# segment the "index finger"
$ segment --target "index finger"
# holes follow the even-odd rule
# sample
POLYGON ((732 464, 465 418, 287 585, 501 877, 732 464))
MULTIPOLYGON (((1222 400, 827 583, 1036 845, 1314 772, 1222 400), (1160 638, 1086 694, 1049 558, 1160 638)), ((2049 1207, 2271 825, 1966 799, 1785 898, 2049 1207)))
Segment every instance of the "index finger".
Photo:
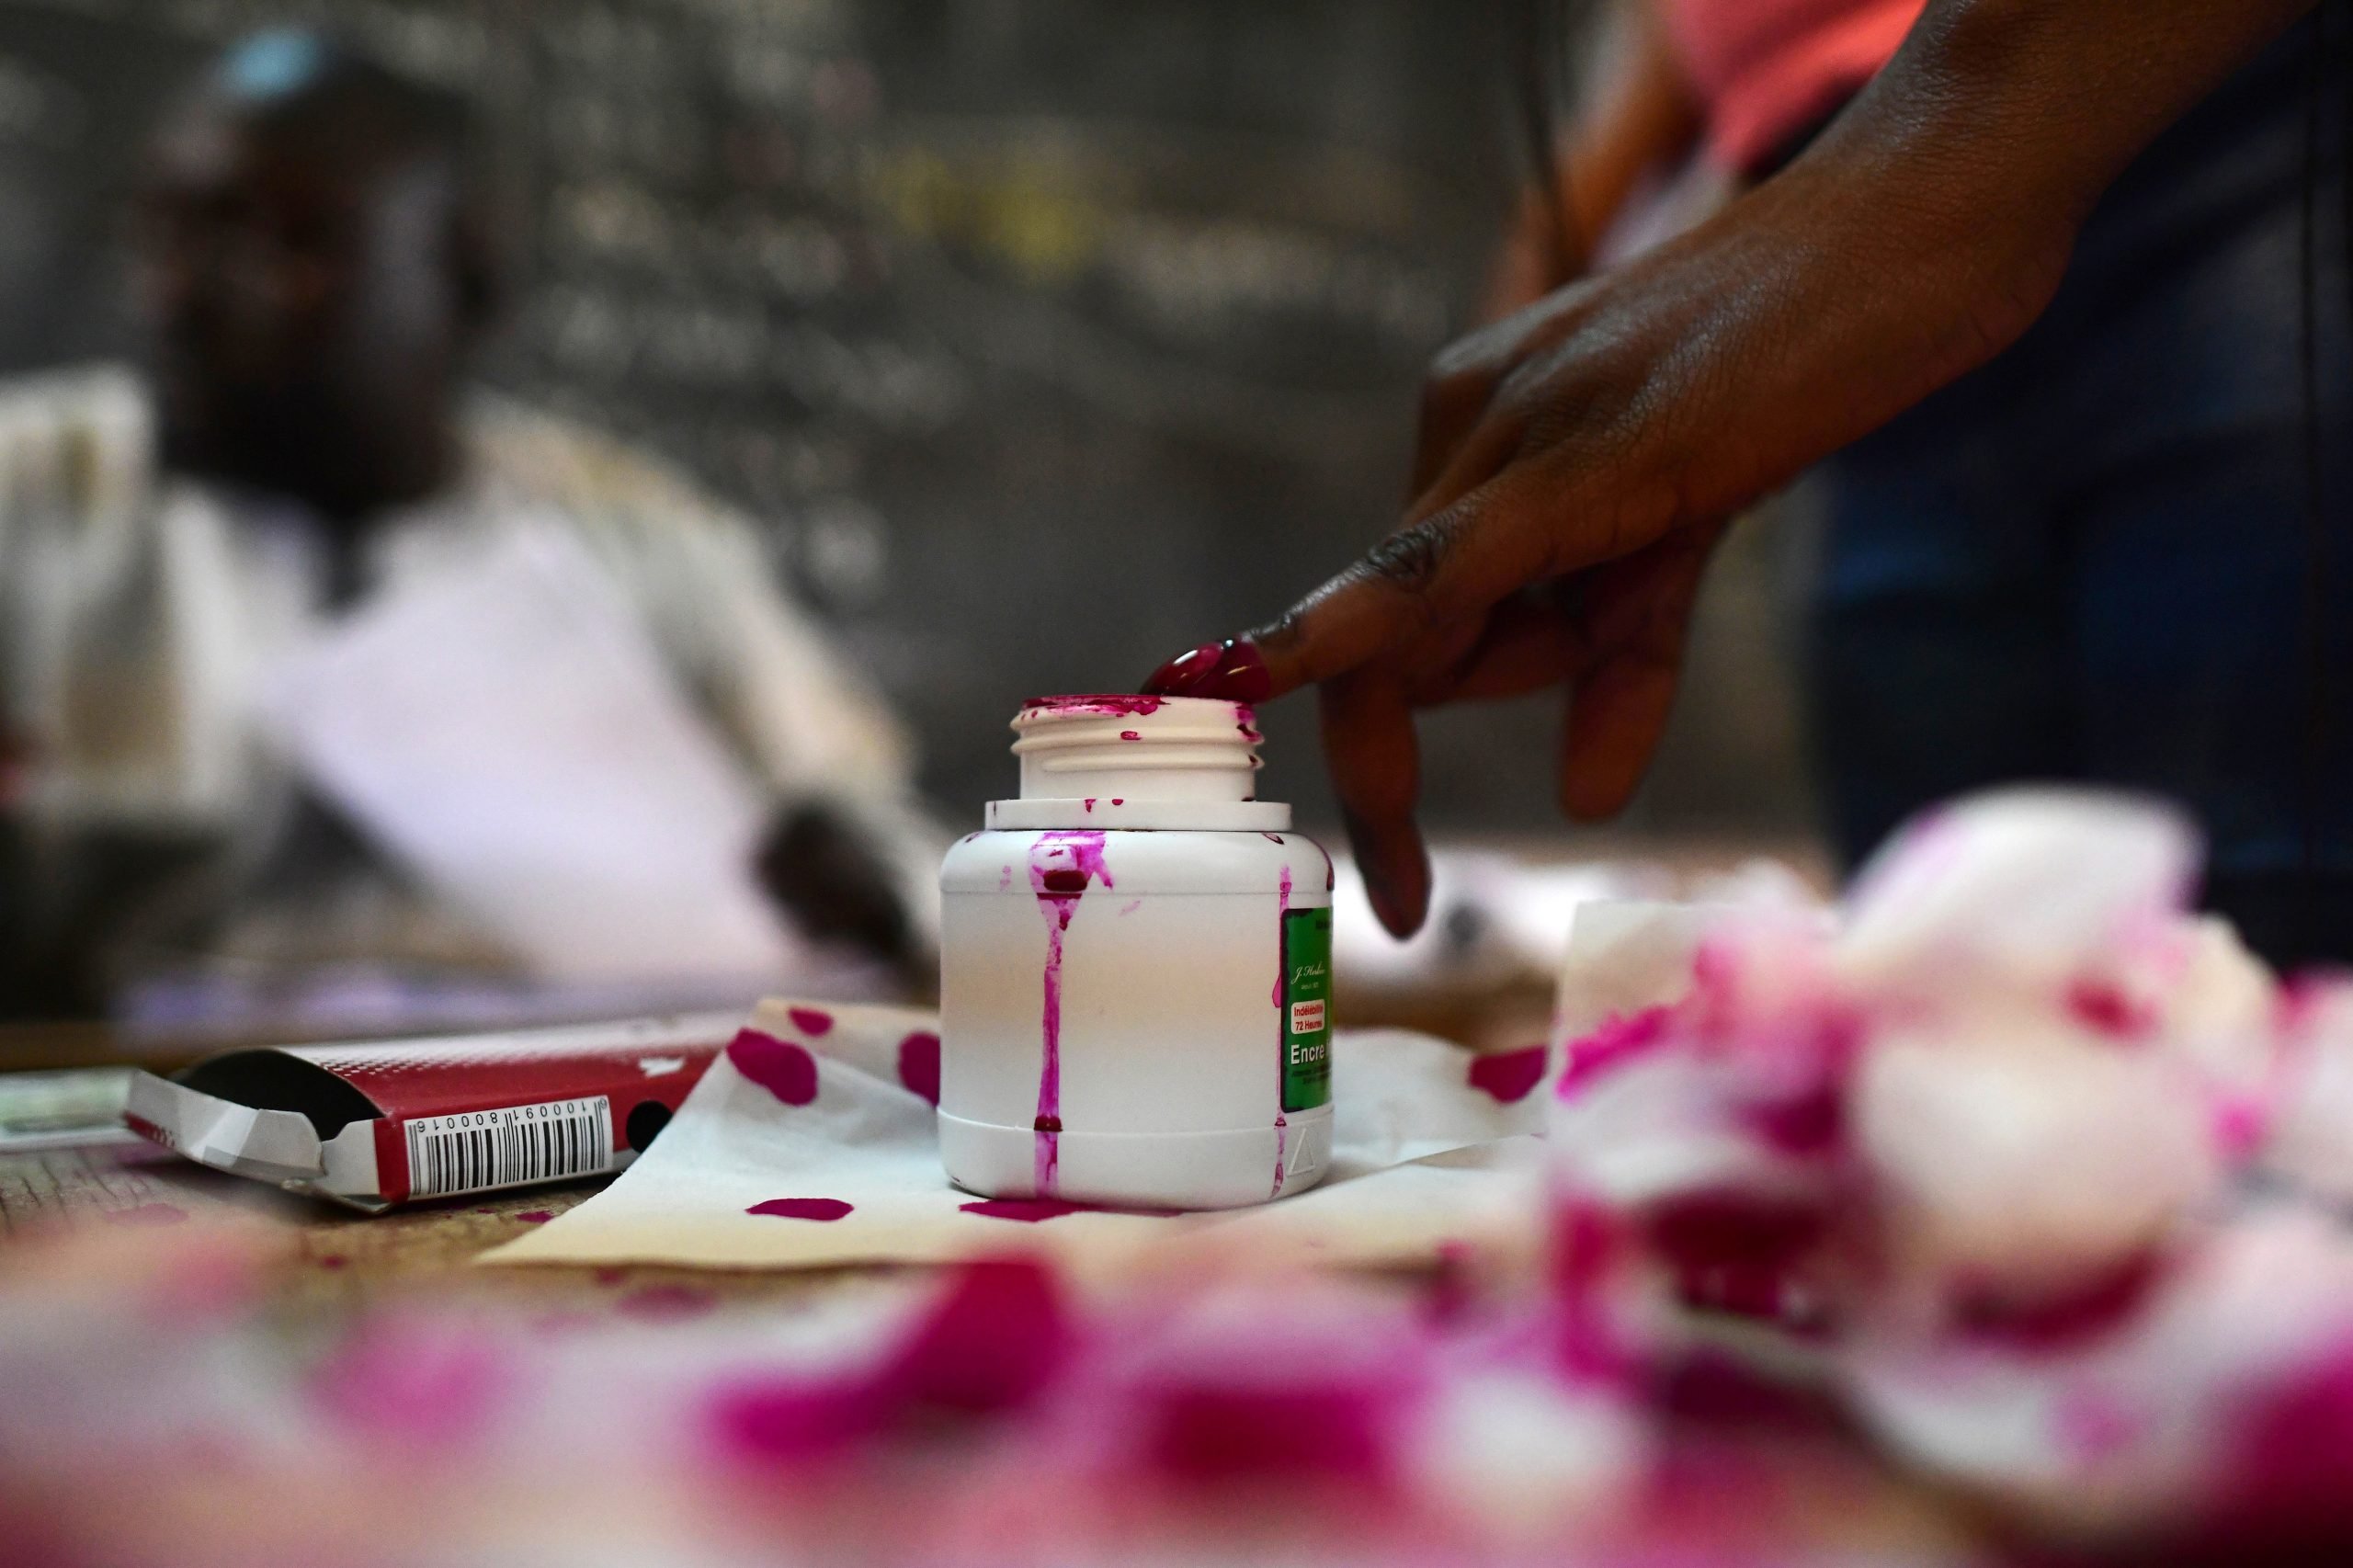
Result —
POLYGON ((1563 548, 1564 489, 1542 464, 1517 464, 1451 505, 1392 534, 1275 621, 1239 639, 1194 650, 1155 671, 1142 689, 1154 695, 1216 697, 1256 703, 1345 674, 1389 650, 1409 644, 1440 625, 1483 610, 1530 582, 1586 563, 1587 551, 1563 548))

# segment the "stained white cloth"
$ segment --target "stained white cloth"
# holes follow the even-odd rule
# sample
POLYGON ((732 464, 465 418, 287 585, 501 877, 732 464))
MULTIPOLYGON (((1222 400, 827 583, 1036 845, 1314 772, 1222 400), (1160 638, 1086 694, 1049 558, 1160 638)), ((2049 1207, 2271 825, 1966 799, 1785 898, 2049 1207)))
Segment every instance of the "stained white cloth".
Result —
POLYGON ((762 1036, 807 1048, 815 1061, 814 1096, 791 1105, 722 1056, 650 1149, 596 1198, 484 1257, 487 1263, 656 1264, 769 1268, 942 1260, 1015 1246, 1051 1252, 1079 1266, 1124 1262, 1178 1246, 1201 1245, 1338 1265, 1406 1265, 1438 1261, 1459 1244, 1526 1229, 1537 1213, 1545 1085, 1529 1071, 1492 1090, 1473 1083, 1471 1054, 1441 1040, 1394 1029, 1342 1033, 1334 1050, 1335 1149, 1331 1170, 1320 1187, 1258 1209, 1176 1216, 1081 1210, 1029 1222, 969 1210, 978 1199, 949 1186, 940 1166, 931 1104, 902 1077, 925 1084, 926 1050, 936 1050, 934 1015, 906 1009, 766 1003, 752 1023, 762 1036), (849 1210, 831 1221, 752 1211, 778 1200, 833 1200, 849 1210))

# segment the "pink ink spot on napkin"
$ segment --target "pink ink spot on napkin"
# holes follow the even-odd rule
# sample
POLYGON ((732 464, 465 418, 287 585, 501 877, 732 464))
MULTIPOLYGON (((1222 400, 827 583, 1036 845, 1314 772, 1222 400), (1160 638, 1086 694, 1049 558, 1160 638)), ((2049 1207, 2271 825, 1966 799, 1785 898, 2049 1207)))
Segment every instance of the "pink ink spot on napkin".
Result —
POLYGON ((1836 1404, 1824 1393, 1766 1374, 1722 1350, 1702 1349, 1657 1374, 1651 1392, 1659 1408, 1682 1426, 1756 1434, 1830 1434, 1841 1429, 1836 1404))
POLYGON ((1175 1482, 1198 1484, 1279 1475, 1319 1478, 1378 1488, 1391 1476, 1392 1437, 1404 1395, 1366 1381, 1310 1373, 1255 1380, 1184 1380, 1148 1397, 1140 1417, 1146 1459, 1175 1482))
POLYGON ((2212 1132, 2216 1146, 2225 1158, 2235 1162, 2252 1158, 2269 1131, 2270 1113, 2268 1106, 2259 1100, 2236 1096, 2222 1101, 2213 1109, 2212 1132))
POLYGON ((1836 1085, 1825 1085, 1794 1097, 1746 1107, 1745 1120, 1758 1136, 1780 1153, 1798 1159, 1833 1153, 1843 1146, 1845 1125, 1845 1099, 1836 1085))
POLYGON ((717 1389, 710 1399, 710 1420, 720 1452, 734 1461, 761 1465, 795 1464, 834 1454, 877 1433, 890 1416, 887 1404, 863 1378, 803 1379, 771 1375, 746 1377, 717 1389))
POLYGON ((831 1199, 773 1199, 753 1205, 745 1210, 746 1214, 824 1222, 838 1221, 853 1211, 853 1205, 846 1201, 831 1199))
POLYGON ((1733 1189, 1711 1189, 1686 1194, 1658 1206, 1650 1216, 1648 1241, 1674 1273, 1679 1296, 1689 1307, 1798 1326, 1809 1298, 1799 1275, 1829 1233, 1829 1217, 1819 1206, 1798 1199, 1763 1198, 1733 1189))
POLYGON ((747 1028, 740 1031, 726 1050, 728 1058, 740 1073, 790 1106, 802 1106, 813 1102, 818 1089, 816 1063, 806 1048, 747 1028))
POLYGON ((2110 983, 2088 978, 2078 980, 2069 986, 2065 998, 2066 1010, 2073 1020, 2091 1031, 2113 1040, 2127 1040, 2143 1037, 2156 1028, 2155 1009, 2110 983))
POLYGON ((489 1343, 428 1324, 394 1322, 363 1327, 318 1365, 308 1385, 311 1396, 328 1416, 348 1429, 377 1439, 437 1452, 481 1433, 508 1382, 506 1366, 489 1343))
POLYGON ((2225 1502, 2217 1528, 2238 1551, 2214 1553, 2202 1561, 2222 1562, 2343 1561, 2341 1551, 2315 1551, 2301 1556, 2276 1551, 2282 1544, 2314 1541, 2342 1547, 2347 1487, 2353 1487, 2353 1346, 2306 1357, 2248 1403, 2231 1437, 2235 1451, 2225 1463, 2222 1490, 2225 1502), (2249 1550, 2255 1545, 2270 1545, 2276 1555, 2249 1550))
POLYGON ((1114 1214, 1150 1218, 1172 1218, 1185 1211, 1177 1210, 1116 1207, 1048 1198, 1029 1199, 1001 1199, 982 1200, 960 1205, 960 1210, 990 1218, 1033 1223, 1080 1212, 1114 1214))
POLYGON ((1043 1267, 1023 1260, 972 1263, 951 1271, 946 1288, 876 1365, 844 1374, 808 1376, 763 1375, 742 1379, 715 1391, 710 1412, 721 1452, 733 1460, 765 1465, 801 1463, 886 1437, 896 1430, 932 1430, 943 1411, 969 1417, 1013 1411, 1034 1402, 1070 1364, 1077 1335, 1051 1277, 1043 1267))
POLYGON ((927 1030, 908 1034, 900 1043, 897 1051, 897 1072, 903 1085, 936 1107, 940 1096, 941 1064, 941 1043, 938 1035, 927 1030))
POLYGON ((521 1222, 532 1224, 540 1224, 548 1222, 555 1217, 551 1210, 537 1210, 516 1214, 515 1218, 521 1222))
POLYGON ((892 1357, 882 1381, 912 1403, 976 1415, 1017 1408, 1033 1401, 1069 1361, 1077 1335, 1050 1271, 1033 1261, 1010 1259, 968 1263, 952 1273, 946 1290, 892 1357))
POLYGON ((835 1021, 830 1013, 821 1009, 802 1007, 792 1007, 788 1010, 788 1016, 796 1029, 813 1038, 824 1036, 833 1028, 835 1021))
POLYGON ((2077 1388, 2061 1398, 2052 1420, 2060 1440, 2071 1455, 2083 1463, 2099 1463, 2126 1453, 2144 1434, 2150 1423, 2127 1407, 2115 1394, 2104 1391, 2077 1388))
POLYGON ((1571 1199, 1554 1213, 1552 1278, 1557 1298, 1554 1346, 1559 1369, 1573 1383, 1613 1382, 1624 1377, 1634 1359, 1611 1311, 1610 1291, 1634 1245, 1629 1225, 1608 1208, 1592 1200, 1571 1199))
POLYGON ((1569 1045, 1566 1064, 1555 1091, 1562 1099, 1574 1099, 1592 1081, 1626 1063, 1658 1050, 1667 1041, 1674 1009, 1663 1004, 1623 1016, 1613 1014, 1589 1034, 1569 1045))
POLYGON ((2027 1354, 2075 1349, 2122 1327, 2150 1303, 2167 1274, 2163 1258, 2152 1250, 2137 1256, 2061 1293, 2029 1303, 2006 1301, 1964 1284, 1952 1308, 1956 1326, 1970 1337, 2027 1354))
POLYGON ((1027 1199, 986 1199, 960 1205, 960 1211, 995 1219, 1033 1223, 1086 1210, 1086 1205, 1051 1198, 1027 1199))
MULTIPOLYGON (((2304 971, 2282 979, 2273 1010, 2273 1026, 2276 1031, 2288 1036, 2301 1035, 2323 1017, 2340 983, 2331 976, 2304 971)), ((150 1124, 139 1124, 135 1118, 133 1129, 158 1142, 165 1142, 158 1132, 149 1131, 150 1124)))
POLYGON ((1510 1104, 1521 1101, 1535 1088, 1543 1076, 1547 1057, 1547 1047, 1540 1043, 1511 1051, 1472 1057, 1466 1073, 1470 1085, 1489 1095, 1499 1103, 1510 1104))
POLYGON ((709 1291, 680 1284, 648 1285, 618 1300, 616 1309, 629 1317, 645 1322, 682 1322, 705 1315, 716 1309, 716 1298, 709 1291))

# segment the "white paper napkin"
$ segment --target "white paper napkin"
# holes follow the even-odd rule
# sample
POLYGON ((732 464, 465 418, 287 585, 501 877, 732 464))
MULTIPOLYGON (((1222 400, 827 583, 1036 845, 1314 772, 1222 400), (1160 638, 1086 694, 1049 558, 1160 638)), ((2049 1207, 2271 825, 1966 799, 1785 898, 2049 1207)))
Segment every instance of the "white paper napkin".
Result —
POLYGON ((736 1047, 716 1062, 651 1149, 598 1196, 483 1259, 494 1263, 650 1264, 774 1268, 942 1260, 1016 1245, 1051 1252, 1078 1263, 1127 1261, 1178 1244, 1286 1253, 1334 1265, 1404 1265, 1439 1260, 1454 1244, 1530 1223, 1541 1153, 1536 1138, 1555 1062, 1544 1048, 1482 1059, 1432 1038, 1392 1030, 1343 1033, 1334 1052, 1335 1150, 1331 1172, 1317 1188, 1259 1209, 1176 1217, 1079 1210, 1041 1218, 1001 1217, 948 1183, 939 1165, 931 1100, 938 1085, 936 1017, 899 1008, 765 1003, 736 1047))

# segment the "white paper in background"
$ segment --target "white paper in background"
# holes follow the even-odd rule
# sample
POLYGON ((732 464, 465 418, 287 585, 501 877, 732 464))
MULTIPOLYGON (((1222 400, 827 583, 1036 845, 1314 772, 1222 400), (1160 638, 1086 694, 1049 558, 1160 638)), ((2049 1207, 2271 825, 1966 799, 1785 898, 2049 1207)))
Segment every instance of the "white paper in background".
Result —
POLYGON ((1604 863, 1534 867, 1502 852, 1439 848, 1431 854, 1432 889, 1429 917, 1414 936, 1401 942, 1382 930, 1372 910, 1360 870, 1349 855, 1335 856, 1334 969, 1346 983, 1386 991, 1434 986, 1462 988, 1547 981, 1558 969, 1573 908, 1589 900, 1665 895, 1672 880, 1655 869, 1604 863))
POLYGON ((598 1196, 484 1257, 490 1263, 627 1263, 769 1268, 936 1261, 1017 1245, 1060 1254, 1081 1265, 1121 1262, 1179 1243, 1202 1242, 1337 1265, 1402 1265, 1437 1261, 1452 1243, 1526 1224, 1540 1211, 1529 1190, 1540 1177, 1547 1082, 1514 1084, 1518 1096, 1506 1101, 1471 1082, 1469 1053, 1432 1038, 1390 1030, 1341 1033, 1334 1048, 1335 1156, 1331 1172, 1318 1187, 1262 1208, 1172 1217, 1080 1210, 1029 1223, 965 1210, 976 1199, 949 1186, 940 1167, 931 1105, 901 1083, 901 1051, 938 1028, 931 1013, 869 1006, 824 1006, 824 1031, 812 1034, 784 1004, 767 1004, 755 1022, 766 1032, 807 1047, 817 1061, 816 1094, 806 1105, 790 1106, 721 1058, 651 1148, 598 1196), (828 1221, 747 1212, 773 1199, 831 1199, 851 1206, 847 1215, 828 1221))
POLYGON ((1574 911, 1555 994, 1552 1042, 1557 1060, 1570 1045, 1612 1019, 1682 1001, 1693 991, 1695 960, 1709 934, 1721 924, 1769 911, 1816 924, 1825 935, 1836 926, 1836 909, 1802 899, 1795 887, 1782 888, 1774 870, 1755 873, 1768 896, 1724 901, 1597 900, 1579 904, 1574 911))
POLYGON ((758 989, 792 968, 797 946, 750 871, 767 812, 761 793, 690 705, 627 605, 585 551, 559 526, 524 523, 467 566, 387 592, 297 656, 264 699, 264 721, 311 781, 437 892, 508 941, 542 976, 561 980, 740 976, 758 989))
POLYGON ((1552 1040, 1557 1050, 1589 1034, 1613 1017, 1626 1017, 1653 1006, 1678 1003, 1692 991, 1695 959, 1712 922, 1733 911, 1726 907, 1631 899, 1595 901, 1574 910, 1556 993, 1552 1040))
POLYGON ((1529 863, 1506 853, 1440 847, 1431 853, 1433 884, 1429 917, 1417 934, 1401 943, 1382 932, 1371 909, 1360 872, 1348 855, 1335 857, 1335 971, 1345 983, 1385 990, 1430 987, 1470 988, 1552 981, 1568 957, 1573 920, 1580 909, 1597 902, 1648 902, 1762 908, 1813 907, 1819 901, 1802 878, 1785 864, 1756 858, 1726 870, 1696 876, 1679 875, 1662 865, 1635 861, 1529 863))

